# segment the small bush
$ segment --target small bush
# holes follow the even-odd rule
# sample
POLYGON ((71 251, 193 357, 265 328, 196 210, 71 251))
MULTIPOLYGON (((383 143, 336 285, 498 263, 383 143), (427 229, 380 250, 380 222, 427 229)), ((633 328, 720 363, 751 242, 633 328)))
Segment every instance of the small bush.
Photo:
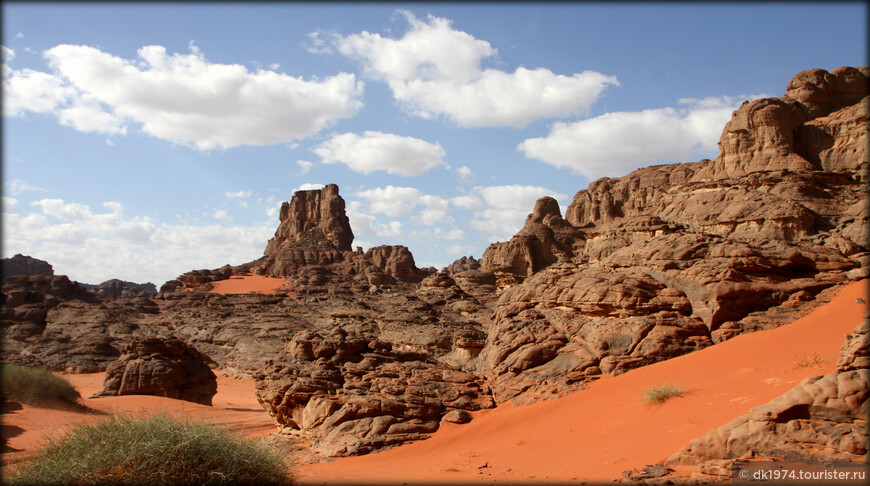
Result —
POLYGON ((89 425, 77 427, 61 439, 49 441, 47 445, 14 471, 8 482, 12 485, 50 484, 163 485, 278 484, 291 484, 290 474, 278 454, 254 439, 242 439, 217 426, 176 419, 164 414, 135 418, 117 416, 89 425))
POLYGON ((59 401, 75 402, 81 395, 66 380, 55 375, 49 369, 26 366, 11 364, 0 364, 0 389, 4 399, 18 401, 32 405, 36 405, 48 401, 59 401))
POLYGON ((672 398, 681 396, 688 392, 686 389, 666 383, 649 387, 644 391, 643 398, 644 402, 652 404, 660 404, 672 398))
POLYGON ((815 353, 811 356, 807 355, 798 357, 796 355, 796 360, 793 367, 793 370, 812 367, 822 369, 825 361, 819 353, 815 353))

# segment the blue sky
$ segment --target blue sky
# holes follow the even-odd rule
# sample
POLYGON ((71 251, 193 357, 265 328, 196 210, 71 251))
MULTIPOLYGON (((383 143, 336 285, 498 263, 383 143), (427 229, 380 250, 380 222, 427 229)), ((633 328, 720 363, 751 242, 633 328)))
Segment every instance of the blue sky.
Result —
POLYGON ((418 266, 442 267, 467 254, 479 257, 491 242, 506 240, 520 228, 538 196, 551 195, 565 208, 575 193, 599 177, 618 176, 650 164, 715 158, 722 126, 743 100, 782 95, 791 76, 805 69, 866 65, 866 9, 864 3, 639 3, 519 3, 207 4, 35 4, 3 2, 3 257, 21 253, 49 261, 58 273, 91 284, 112 278, 160 284, 188 270, 248 262, 259 257, 278 224, 277 209, 298 189, 337 183, 346 202, 357 245, 402 244, 411 248, 418 266))

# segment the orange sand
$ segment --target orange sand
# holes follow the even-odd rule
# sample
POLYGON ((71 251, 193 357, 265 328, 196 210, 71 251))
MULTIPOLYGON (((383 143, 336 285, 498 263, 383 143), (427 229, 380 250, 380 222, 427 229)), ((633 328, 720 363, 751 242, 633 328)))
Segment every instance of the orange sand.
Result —
POLYGON ((860 322, 868 307, 855 301, 869 293, 867 280, 849 285, 829 303, 804 318, 774 330, 742 335, 704 350, 597 381, 586 390, 562 398, 524 406, 505 406, 474 413, 472 423, 464 425, 446 424, 429 439, 379 453, 302 466, 295 472, 300 483, 313 485, 414 483, 435 482, 444 484, 474 482, 496 483, 577 481, 608 482, 621 476, 623 470, 659 463, 691 441, 786 392, 807 376, 833 372, 845 335, 860 322), (647 386, 668 382, 690 389, 689 394, 658 405, 646 405, 641 398, 647 386), (794 368, 798 359, 818 353, 824 361, 820 368, 794 368))
POLYGON ((86 398, 101 391, 105 373, 74 375, 63 375, 79 392, 83 398, 79 401, 88 409, 73 410, 69 407, 41 408, 23 405, 17 410, 4 409, 2 417, 3 435, 10 438, 7 445, 17 451, 3 454, 3 462, 15 462, 23 458, 41 444, 48 435, 56 438, 76 425, 91 423, 110 414, 166 412, 171 415, 182 415, 198 421, 224 426, 250 437, 266 436, 276 430, 275 423, 256 400, 253 381, 230 378, 217 371, 218 391, 214 397, 212 407, 184 401, 153 396, 133 395, 118 397, 86 398))
POLYGON ((253 292, 264 294, 276 294, 286 283, 284 279, 259 275, 243 275, 230 277, 229 279, 212 282, 212 289, 208 292, 222 294, 245 294, 253 292))

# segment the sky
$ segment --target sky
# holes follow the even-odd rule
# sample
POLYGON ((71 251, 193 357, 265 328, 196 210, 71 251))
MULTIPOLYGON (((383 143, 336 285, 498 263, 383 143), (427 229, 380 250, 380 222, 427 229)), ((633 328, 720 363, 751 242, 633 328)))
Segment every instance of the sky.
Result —
POLYGON ((600 177, 619 177, 646 165, 715 159, 721 130, 742 101, 784 94, 789 79, 804 69, 867 65, 867 6, 863 3, 389 3, 189 3, 2 3, 3 118, 2 257, 21 253, 50 262, 57 273, 88 284, 113 279, 160 284, 190 270, 242 264, 259 258, 278 225, 278 209, 296 191, 338 183, 355 237, 353 246, 405 245, 413 252, 417 266, 441 268, 464 256, 481 257, 487 246, 515 235, 540 196, 556 197, 564 213, 575 194, 600 177))

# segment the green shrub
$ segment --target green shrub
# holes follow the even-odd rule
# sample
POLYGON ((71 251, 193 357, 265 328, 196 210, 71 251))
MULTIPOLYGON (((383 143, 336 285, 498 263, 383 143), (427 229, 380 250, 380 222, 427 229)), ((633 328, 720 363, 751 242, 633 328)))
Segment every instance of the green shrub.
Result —
POLYGON ((289 472, 278 454, 254 439, 242 439, 217 426, 173 418, 163 413, 144 417, 114 417, 76 428, 60 439, 50 440, 47 445, 13 471, 9 481, 11 485, 63 484, 148 485, 291 484, 289 472))
POLYGON ((49 369, 25 366, 14 364, 0 364, 0 391, 4 399, 18 401, 32 405, 38 405, 43 402, 61 400, 59 401, 75 402, 81 395, 66 380, 55 375, 49 369))
POLYGON ((643 398, 644 402, 652 404, 659 404, 664 402, 671 398, 679 397, 687 393, 686 389, 666 383, 663 384, 655 385, 649 387, 644 391, 643 398))

